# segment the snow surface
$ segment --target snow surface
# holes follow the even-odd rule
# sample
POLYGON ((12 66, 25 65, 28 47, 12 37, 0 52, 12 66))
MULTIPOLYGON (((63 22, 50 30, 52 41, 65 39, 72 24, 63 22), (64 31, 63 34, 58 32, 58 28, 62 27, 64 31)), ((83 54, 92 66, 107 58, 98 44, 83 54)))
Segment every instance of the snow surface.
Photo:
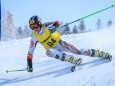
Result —
POLYGON ((90 32, 82 34, 78 34, 68 35, 62 36, 63 39, 73 44, 78 48, 91 49, 96 49, 111 53, 113 55, 113 59, 110 63, 107 59, 105 60, 96 57, 94 58, 92 57, 76 55, 76 57, 80 57, 83 58, 83 64, 77 68, 78 69, 74 72, 71 72, 70 69, 72 65, 70 63, 57 60, 56 59, 47 57, 45 53, 45 49, 39 44, 38 44, 34 53, 33 63, 34 71, 33 73, 28 73, 27 71, 13 72, 6 73, 6 70, 21 69, 26 68, 26 57, 28 50, 30 42, 30 38, 23 39, 5 42, 1 42, 0 45, 0 86, 115 86, 115 39, 115 27, 111 27, 111 28, 102 29, 94 32, 90 32))

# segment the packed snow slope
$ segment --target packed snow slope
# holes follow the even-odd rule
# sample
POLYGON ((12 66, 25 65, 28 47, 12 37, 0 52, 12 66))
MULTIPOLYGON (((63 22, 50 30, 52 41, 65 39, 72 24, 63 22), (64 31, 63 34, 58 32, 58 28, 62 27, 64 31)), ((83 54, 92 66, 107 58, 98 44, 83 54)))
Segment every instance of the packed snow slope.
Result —
POLYGON ((34 71, 31 73, 26 72, 28 71, 12 72, 6 73, 6 70, 21 69, 26 68, 27 62, 26 63, 26 58, 31 38, 29 38, 17 40, 5 42, 1 42, 0 45, 0 86, 115 86, 115 27, 110 27, 112 28, 107 28, 92 32, 85 33, 81 34, 77 34, 67 35, 62 36, 63 39, 73 44, 78 48, 89 49, 95 49, 104 51, 109 53, 112 54, 113 58, 113 59, 110 63, 107 59, 105 60, 95 57, 89 57, 87 56, 73 55, 77 57, 83 58, 83 62, 81 66, 79 66, 75 72, 71 72, 70 69, 72 65, 71 64, 67 62, 63 62, 56 59, 47 57, 45 53, 45 49, 38 43, 34 53, 33 60, 33 65, 34 71))

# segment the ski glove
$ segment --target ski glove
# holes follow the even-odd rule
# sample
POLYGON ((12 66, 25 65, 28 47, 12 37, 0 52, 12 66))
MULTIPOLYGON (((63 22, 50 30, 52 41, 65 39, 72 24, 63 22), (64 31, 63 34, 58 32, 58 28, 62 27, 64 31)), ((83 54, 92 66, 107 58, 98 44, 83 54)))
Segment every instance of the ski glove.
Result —
POLYGON ((54 27, 55 25, 55 28, 60 26, 60 22, 59 21, 55 21, 53 25, 54 27))
POLYGON ((30 68, 28 65, 27 68, 28 73, 29 72, 33 72, 33 68, 30 68))
POLYGON ((27 59, 27 71, 29 72, 33 72, 32 61, 33 60, 27 59))

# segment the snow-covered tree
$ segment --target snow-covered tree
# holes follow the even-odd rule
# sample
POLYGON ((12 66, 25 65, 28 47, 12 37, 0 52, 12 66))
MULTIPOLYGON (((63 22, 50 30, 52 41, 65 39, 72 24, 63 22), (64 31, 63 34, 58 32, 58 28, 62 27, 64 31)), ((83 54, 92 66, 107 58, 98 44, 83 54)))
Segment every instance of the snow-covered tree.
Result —
POLYGON ((65 28, 64 34, 69 34, 70 32, 70 28, 68 24, 69 23, 66 23, 65 28))
POLYGON ((13 18, 14 17, 12 13, 9 11, 3 10, 5 11, 1 11, 3 12, 2 15, 2 21, 1 19, 2 25, 2 34, 3 32, 2 38, 3 40, 7 40, 16 39, 16 34, 14 25, 13 18))
POLYGON ((113 25, 113 23, 110 19, 107 24, 108 27, 113 25))
POLYGON ((84 22, 85 21, 81 20, 79 26, 79 32, 80 32, 82 33, 86 31, 86 27, 84 22))
POLYGON ((73 33, 78 33, 78 29, 76 25, 74 25, 73 29, 73 33))
POLYGON ((97 29, 101 29, 102 27, 102 23, 100 19, 101 18, 98 18, 97 23, 97 29))
POLYGON ((30 37, 32 35, 32 31, 27 24, 26 26, 25 24, 23 33, 24 37, 30 37))

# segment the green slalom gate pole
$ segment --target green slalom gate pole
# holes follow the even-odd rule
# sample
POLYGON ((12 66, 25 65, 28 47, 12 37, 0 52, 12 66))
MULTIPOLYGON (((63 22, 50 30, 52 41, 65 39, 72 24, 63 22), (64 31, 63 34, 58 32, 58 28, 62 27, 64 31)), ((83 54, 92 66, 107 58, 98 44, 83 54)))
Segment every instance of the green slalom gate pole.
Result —
POLYGON ((24 71, 28 70, 27 69, 26 67, 25 69, 15 70, 6 70, 6 73, 13 72, 24 71))
POLYGON ((56 30, 58 30, 58 29, 70 24, 71 24, 84 19, 94 15, 106 10, 111 8, 115 6, 115 4, 113 5, 112 5, 108 7, 98 11, 88 15, 78 19, 71 22, 62 26, 57 27, 56 30))

